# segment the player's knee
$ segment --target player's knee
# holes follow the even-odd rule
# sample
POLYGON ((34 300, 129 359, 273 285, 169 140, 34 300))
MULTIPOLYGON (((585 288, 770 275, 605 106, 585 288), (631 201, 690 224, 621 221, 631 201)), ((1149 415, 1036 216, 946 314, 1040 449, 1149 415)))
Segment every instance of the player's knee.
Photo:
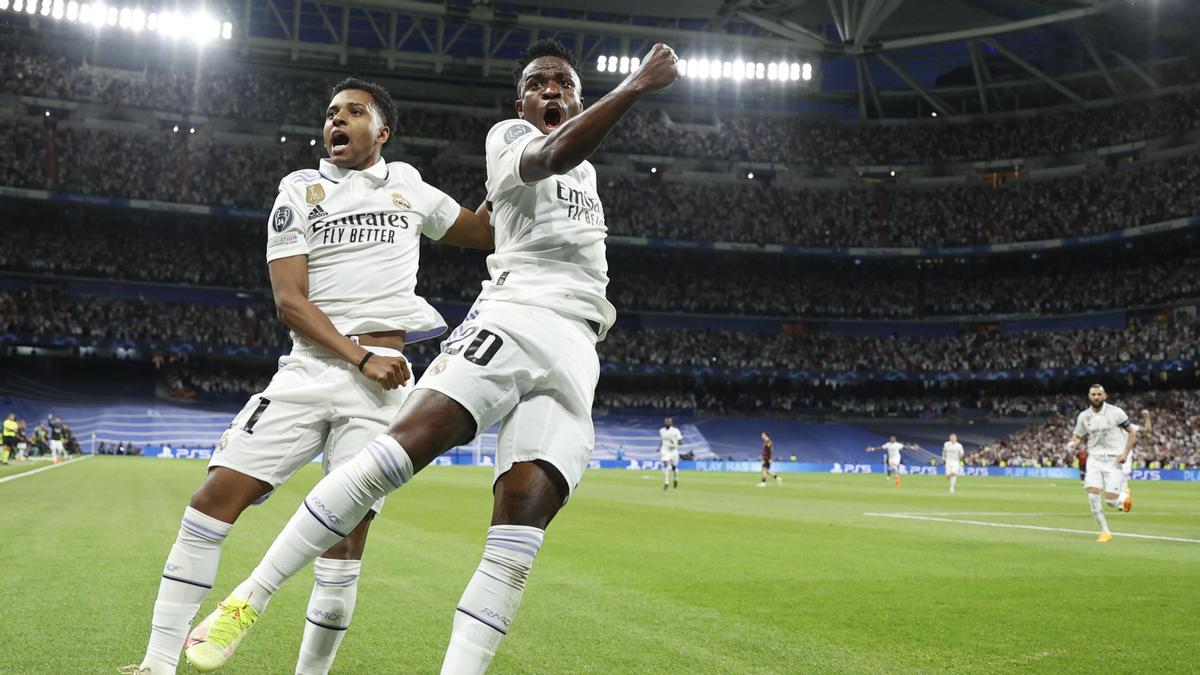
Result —
POLYGON ((470 441, 475 435, 475 422, 473 417, 456 401, 434 390, 420 389, 413 393, 399 415, 388 428, 387 433, 403 447, 413 463, 414 469, 418 470, 449 449, 470 441))
POLYGON ((271 491, 271 485, 224 467, 214 467, 201 485, 192 495, 189 504, 194 509, 222 521, 232 523, 246 508, 271 491))
POLYGON ((518 525, 545 529, 561 507, 569 493, 565 480, 553 466, 539 460, 532 462, 518 462, 496 482, 492 525, 518 525))

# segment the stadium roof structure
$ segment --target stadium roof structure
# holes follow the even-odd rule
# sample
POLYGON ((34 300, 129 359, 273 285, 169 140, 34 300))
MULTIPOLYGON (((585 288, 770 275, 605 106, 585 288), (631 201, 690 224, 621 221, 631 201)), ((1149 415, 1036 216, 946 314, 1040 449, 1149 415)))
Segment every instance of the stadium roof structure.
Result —
MULTIPOLYGON (((612 86, 622 74, 597 67, 598 56, 636 58, 658 41, 670 43, 683 58, 730 71, 731 62, 810 65, 803 81, 779 85, 740 83, 760 99, 824 104, 868 118, 936 114, 951 116, 1082 102, 1161 89, 1153 66, 1167 59, 1200 53, 1194 28, 1200 21, 1200 3, 1182 0, 671 0, 532 0, 512 2, 484 0, 209 0, 205 11, 233 25, 230 44, 243 58, 312 67, 346 68, 406 76, 507 84, 512 58, 538 37, 556 37, 575 49, 591 75, 612 86)), ((696 79, 683 98, 719 98, 714 78, 696 79)), ((166 0, 144 11, 192 11, 196 3, 166 0)), ((110 6, 143 6, 144 0, 111 0, 110 6)), ((31 25, 36 29, 39 16, 29 11, 31 25)))

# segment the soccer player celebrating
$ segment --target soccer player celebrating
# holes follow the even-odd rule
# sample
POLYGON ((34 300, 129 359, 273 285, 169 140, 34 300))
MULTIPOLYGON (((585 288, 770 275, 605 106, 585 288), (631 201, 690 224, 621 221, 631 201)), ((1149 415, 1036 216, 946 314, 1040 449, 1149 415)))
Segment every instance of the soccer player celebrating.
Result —
POLYGON ((766 487, 768 477, 774 478, 777 483, 781 483, 783 479, 776 473, 771 471, 771 466, 773 451, 773 442, 768 433, 764 431, 760 436, 763 442, 762 455, 761 479, 756 487, 766 487))
POLYGON ((255 609, 241 620, 233 616, 217 622, 232 646, 238 643, 281 584, 339 539, 384 495, 401 487, 436 457, 499 422, 492 514, 481 562, 458 603, 442 673, 484 673, 511 626, 546 528, 579 483, 595 444, 591 408, 600 369, 595 344, 607 334, 616 312, 606 298, 605 224, 593 167, 587 161, 621 118, 644 96, 669 86, 678 78, 677 59, 671 48, 657 43, 638 70, 584 112, 576 57, 556 40, 541 40, 524 52, 514 73, 518 97, 514 104, 518 118, 497 123, 486 136, 487 196, 495 229, 495 253, 488 258, 490 277, 463 324, 452 333, 385 434, 379 435, 355 458, 333 471, 315 486, 253 573, 225 602, 255 609))
MULTIPOLYGON (((1133 468, 1133 459, 1134 451, 1131 447, 1129 455, 1121 465, 1121 469, 1123 478, 1119 498, 1122 502, 1122 510, 1127 513, 1132 507, 1132 491, 1130 487, 1130 480, 1133 468)), ((1152 431, 1152 416, 1148 410, 1141 410, 1142 425, 1131 423, 1130 430, 1139 434, 1152 431)))
POLYGON ((961 471, 961 463, 964 452, 963 446, 958 441, 957 434, 951 433, 948 441, 944 443, 943 448, 942 457, 945 464, 945 473, 949 482, 949 493, 955 493, 956 489, 956 480, 961 471))
POLYGON ((890 479, 894 477, 895 486, 899 487, 901 483, 899 472, 901 461, 901 452, 906 446, 898 441, 896 436, 889 436, 889 442, 885 443, 878 447, 869 447, 865 449, 869 452, 883 450, 887 452, 886 463, 886 476, 890 479))
MULTIPOLYGON (((369 440, 383 431, 411 389, 409 366, 402 354, 404 344, 437 336, 445 330, 444 319, 415 291, 421 235, 459 246, 492 249, 492 234, 484 209, 473 213, 425 182, 410 164, 383 161, 380 153, 399 123, 395 103, 381 86, 349 78, 335 86, 325 115, 324 140, 329 156, 318 169, 294 172, 282 179, 266 232, 266 255, 277 311, 292 332, 293 348, 265 390, 252 397, 221 438, 204 481, 185 510, 177 539, 167 558, 153 612, 152 630, 144 661, 121 672, 149 674, 174 673, 193 617, 216 577, 221 546, 239 515, 323 451, 326 472, 351 461, 369 440)), ((327 672, 353 613, 364 544, 371 519, 384 503, 378 499, 353 520, 338 521, 339 536, 319 550, 297 673, 327 672)), ((226 601, 197 627, 186 644, 188 660, 203 671, 222 664, 236 645, 226 624, 252 622, 256 608, 244 602, 226 601)))
POLYGON ((1128 511, 1131 506, 1128 496, 1119 494, 1124 482, 1119 466, 1126 461, 1136 441, 1137 434, 1123 410, 1106 402, 1107 395, 1103 385, 1095 384, 1088 389, 1090 407, 1079 414, 1068 448, 1072 449, 1086 437, 1089 451, 1084 485, 1087 491, 1092 515, 1102 529, 1097 541, 1103 543, 1112 541, 1101 499, 1103 491, 1103 502, 1114 508, 1128 511))
POLYGON ((662 466, 664 481, 663 489, 667 490, 671 483, 670 479, 673 473, 674 479, 674 487, 678 488, 678 475, 677 468, 679 461, 679 447, 682 441, 682 435, 678 428, 674 427, 672 418, 665 418, 663 427, 659 429, 660 441, 660 459, 662 466))

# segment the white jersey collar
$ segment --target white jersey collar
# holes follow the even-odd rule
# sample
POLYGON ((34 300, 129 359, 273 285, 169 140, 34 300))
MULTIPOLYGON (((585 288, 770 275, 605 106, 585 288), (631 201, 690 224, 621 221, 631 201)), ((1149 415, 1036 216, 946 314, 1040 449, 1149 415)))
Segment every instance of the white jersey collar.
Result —
POLYGON ((385 182, 390 174, 386 161, 381 157, 376 163, 366 169, 360 171, 352 169, 342 169, 326 159, 321 159, 319 165, 319 172, 321 176, 336 183, 346 180, 356 174, 361 174, 369 178, 374 182, 379 183, 385 182))

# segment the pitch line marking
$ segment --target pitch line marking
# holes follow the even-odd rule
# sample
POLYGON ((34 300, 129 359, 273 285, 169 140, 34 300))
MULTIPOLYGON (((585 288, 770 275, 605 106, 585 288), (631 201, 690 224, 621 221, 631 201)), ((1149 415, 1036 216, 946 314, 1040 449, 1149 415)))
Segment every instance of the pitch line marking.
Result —
MULTIPOLYGON (((867 512, 864 516, 885 517, 890 518, 964 524, 1010 529, 1021 529, 1050 532, 1058 532, 1091 535, 1097 535, 1097 530, 1086 530, 1029 525, 1001 523, 994 522, 937 517, 921 516, 906 514, 867 512)), ((1200 544, 1200 539, 1129 533, 1112 532, 1113 536, 1165 541, 1200 544)))
MULTIPOLYGON (((1080 516, 1080 510, 1052 512, 1005 512, 1001 511, 987 512, 970 511, 918 512, 896 512, 891 515, 908 516, 1040 516, 1080 516)), ((1151 516, 1174 516, 1193 517, 1200 514, 1179 512, 1148 512, 1139 510, 1136 515, 1151 516)))
POLYGON ((61 467, 80 461, 91 458, 91 455, 86 455, 75 460, 71 460, 57 464, 53 464, 33 470, 2 478, 0 478, 0 484, 38 474, 42 472, 61 467))

